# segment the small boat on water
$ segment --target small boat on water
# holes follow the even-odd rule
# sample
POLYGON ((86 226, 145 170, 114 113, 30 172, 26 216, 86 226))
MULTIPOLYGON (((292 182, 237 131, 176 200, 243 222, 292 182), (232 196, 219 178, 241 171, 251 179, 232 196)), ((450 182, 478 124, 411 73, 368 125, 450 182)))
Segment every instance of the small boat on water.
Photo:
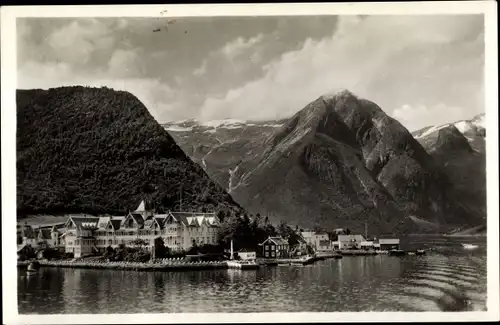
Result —
POLYGON ((469 250, 478 248, 478 245, 469 244, 465 244, 463 243, 460 245, 462 245, 464 249, 468 249, 469 250))
POLYGON ((415 255, 423 255, 427 252, 426 251, 422 249, 418 249, 415 253, 417 254, 415 255))
POLYGON ((394 249, 389 251, 389 255, 398 256, 402 256, 406 254, 407 253, 403 250, 394 249))
POLYGON ((32 275, 37 273, 39 268, 40 267, 39 262, 35 261, 36 262, 32 262, 28 265, 26 273, 28 274, 26 275, 32 275))

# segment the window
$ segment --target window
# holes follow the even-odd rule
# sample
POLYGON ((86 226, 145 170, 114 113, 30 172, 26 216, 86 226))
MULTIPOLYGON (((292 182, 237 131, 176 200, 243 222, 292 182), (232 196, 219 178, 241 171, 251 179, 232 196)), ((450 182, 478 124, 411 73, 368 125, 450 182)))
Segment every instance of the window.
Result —
POLYGON ((269 250, 269 246, 267 245, 265 245, 265 250, 268 251, 269 250))
POLYGON ((112 241, 110 238, 108 241, 108 245, 112 245, 112 241))
POLYGON ((272 252, 271 255, 273 257, 275 257, 275 252, 272 252))
POLYGON ((269 252, 266 251, 265 253, 265 257, 269 257, 269 252))
POLYGON ((271 248, 271 250, 275 250, 275 245, 272 245, 271 248))

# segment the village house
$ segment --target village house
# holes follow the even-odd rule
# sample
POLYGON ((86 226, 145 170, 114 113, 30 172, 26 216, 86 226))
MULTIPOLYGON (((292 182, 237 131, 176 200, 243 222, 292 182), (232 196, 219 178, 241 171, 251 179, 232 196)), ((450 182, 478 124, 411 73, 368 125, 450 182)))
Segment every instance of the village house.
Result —
POLYGON ((290 249, 289 245, 287 241, 281 237, 270 237, 263 242, 258 246, 262 246, 262 256, 266 258, 285 258, 289 257, 290 249))
POLYGON ((377 250, 384 250, 399 249, 400 245, 400 240, 396 238, 376 239, 371 240, 367 240, 361 235, 339 235, 337 241, 333 242, 334 249, 340 250, 359 249, 363 249, 368 250, 372 249, 377 250))
POLYGON ((25 224, 19 227, 19 234, 20 240, 19 247, 26 246, 28 245, 32 247, 43 248, 54 248, 60 250, 64 250, 64 240, 62 237, 64 232, 63 225, 65 224, 58 224, 46 226, 41 226, 35 227, 25 224))
POLYGON ((296 238, 298 242, 296 246, 295 244, 295 247, 291 248, 291 252, 290 252, 292 256, 298 256, 307 255, 307 246, 308 244, 299 231, 298 233, 297 231, 297 236, 296 238))
POLYGON ((366 242, 366 241, 363 235, 355 235, 352 234, 348 235, 338 235, 338 237, 337 241, 333 242, 333 245, 334 249, 343 250, 356 249, 360 249, 361 247, 361 243, 366 242))
POLYGON ((316 251, 331 250, 332 248, 331 242, 327 233, 326 232, 318 231, 302 231, 301 235, 307 243, 308 244, 316 251))
POLYGON ((124 216, 114 216, 96 217, 92 216, 78 217, 70 217, 65 224, 66 230, 65 236, 66 252, 73 253, 75 258, 96 252, 103 252, 109 246, 115 248, 122 244, 128 246, 132 245, 139 239, 144 241, 146 249, 152 251, 157 238, 162 238, 165 246, 174 251, 187 250, 193 246, 200 246, 206 244, 216 244, 220 230, 220 222, 214 213, 182 212, 169 212, 165 214, 155 214, 154 210, 147 206, 143 200, 136 210, 124 216))

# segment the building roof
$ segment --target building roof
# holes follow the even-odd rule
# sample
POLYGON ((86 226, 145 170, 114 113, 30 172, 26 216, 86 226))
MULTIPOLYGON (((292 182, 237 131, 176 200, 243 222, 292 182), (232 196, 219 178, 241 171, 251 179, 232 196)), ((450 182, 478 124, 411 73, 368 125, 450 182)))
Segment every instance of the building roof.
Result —
POLYGON ((138 226, 139 229, 142 229, 144 225, 144 220, 141 214, 135 213, 130 213, 122 220, 121 221, 121 226, 123 226, 128 219, 131 218, 133 219, 138 226))
POLYGON ((39 238, 44 239, 51 239, 51 229, 43 228, 38 230, 38 234, 39 238))
POLYGON ((99 217, 98 226, 98 227, 102 229, 106 229, 108 225, 110 220, 111 220, 111 217, 107 216, 105 217, 99 217))
POLYGON ((311 237, 313 236, 315 232, 314 231, 310 231, 309 230, 301 232, 301 235, 304 237, 311 237))
POLYGON ((221 226, 215 214, 215 213, 186 212, 185 212, 169 212, 169 215, 173 217, 174 221, 179 222, 183 224, 187 227, 199 227, 205 225, 211 227, 217 227, 221 226))
POLYGON ((353 234, 349 234, 351 235, 339 235, 338 237, 338 241, 340 242, 344 242, 353 241, 360 242, 365 241, 365 240, 364 236, 359 234, 355 235, 353 234))
POLYGON ((88 217, 90 216, 84 217, 80 217, 72 216, 68 219, 67 223, 71 222, 72 221, 77 229, 98 229, 99 217, 88 217))
POLYGON ((121 220, 113 219, 109 221, 113 227, 114 229, 115 230, 119 230, 121 225, 121 220))
POLYGON ((378 240, 379 244, 399 244, 400 242, 400 240, 396 238, 390 238, 386 239, 380 239, 378 240))
POLYGON ((148 200, 142 200, 139 205, 135 211, 132 212, 137 213, 139 213, 148 211, 152 211, 153 210, 152 203, 148 200))
POLYGON ((273 242, 276 245, 288 245, 288 242, 284 239, 281 237, 269 237, 269 238, 265 240, 262 244, 263 244, 269 241, 273 242))
POLYGON ((243 248, 239 250, 238 253, 255 253, 255 250, 247 249, 248 248, 243 248))

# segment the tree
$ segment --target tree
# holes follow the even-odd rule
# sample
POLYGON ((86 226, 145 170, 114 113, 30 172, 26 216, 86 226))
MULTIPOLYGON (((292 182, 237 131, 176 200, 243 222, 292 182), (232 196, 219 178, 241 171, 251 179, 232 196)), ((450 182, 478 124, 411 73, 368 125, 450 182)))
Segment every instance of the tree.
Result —
POLYGON ((287 239, 289 234, 289 227, 285 221, 283 220, 281 220, 276 230, 277 230, 278 235, 285 239, 287 239))
POLYGON ((154 241, 154 253, 155 258, 164 258, 170 255, 170 250, 168 246, 165 246, 164 241, 161 237, 157 237, 154 241))
POLYGON ((103 257, 108 258, 106 259, 111 259, 113 258, 115 254, 115 250, 110 246, 107 246, 104 252, 103 257))
POLYGON ((147 243, 145 242, 146 241, 140 238, 138 238, 133 240, 132 240, 130 244, 133 246, 137 246, 141 248, 145 247, 146 245, 147 247, 147 243))

